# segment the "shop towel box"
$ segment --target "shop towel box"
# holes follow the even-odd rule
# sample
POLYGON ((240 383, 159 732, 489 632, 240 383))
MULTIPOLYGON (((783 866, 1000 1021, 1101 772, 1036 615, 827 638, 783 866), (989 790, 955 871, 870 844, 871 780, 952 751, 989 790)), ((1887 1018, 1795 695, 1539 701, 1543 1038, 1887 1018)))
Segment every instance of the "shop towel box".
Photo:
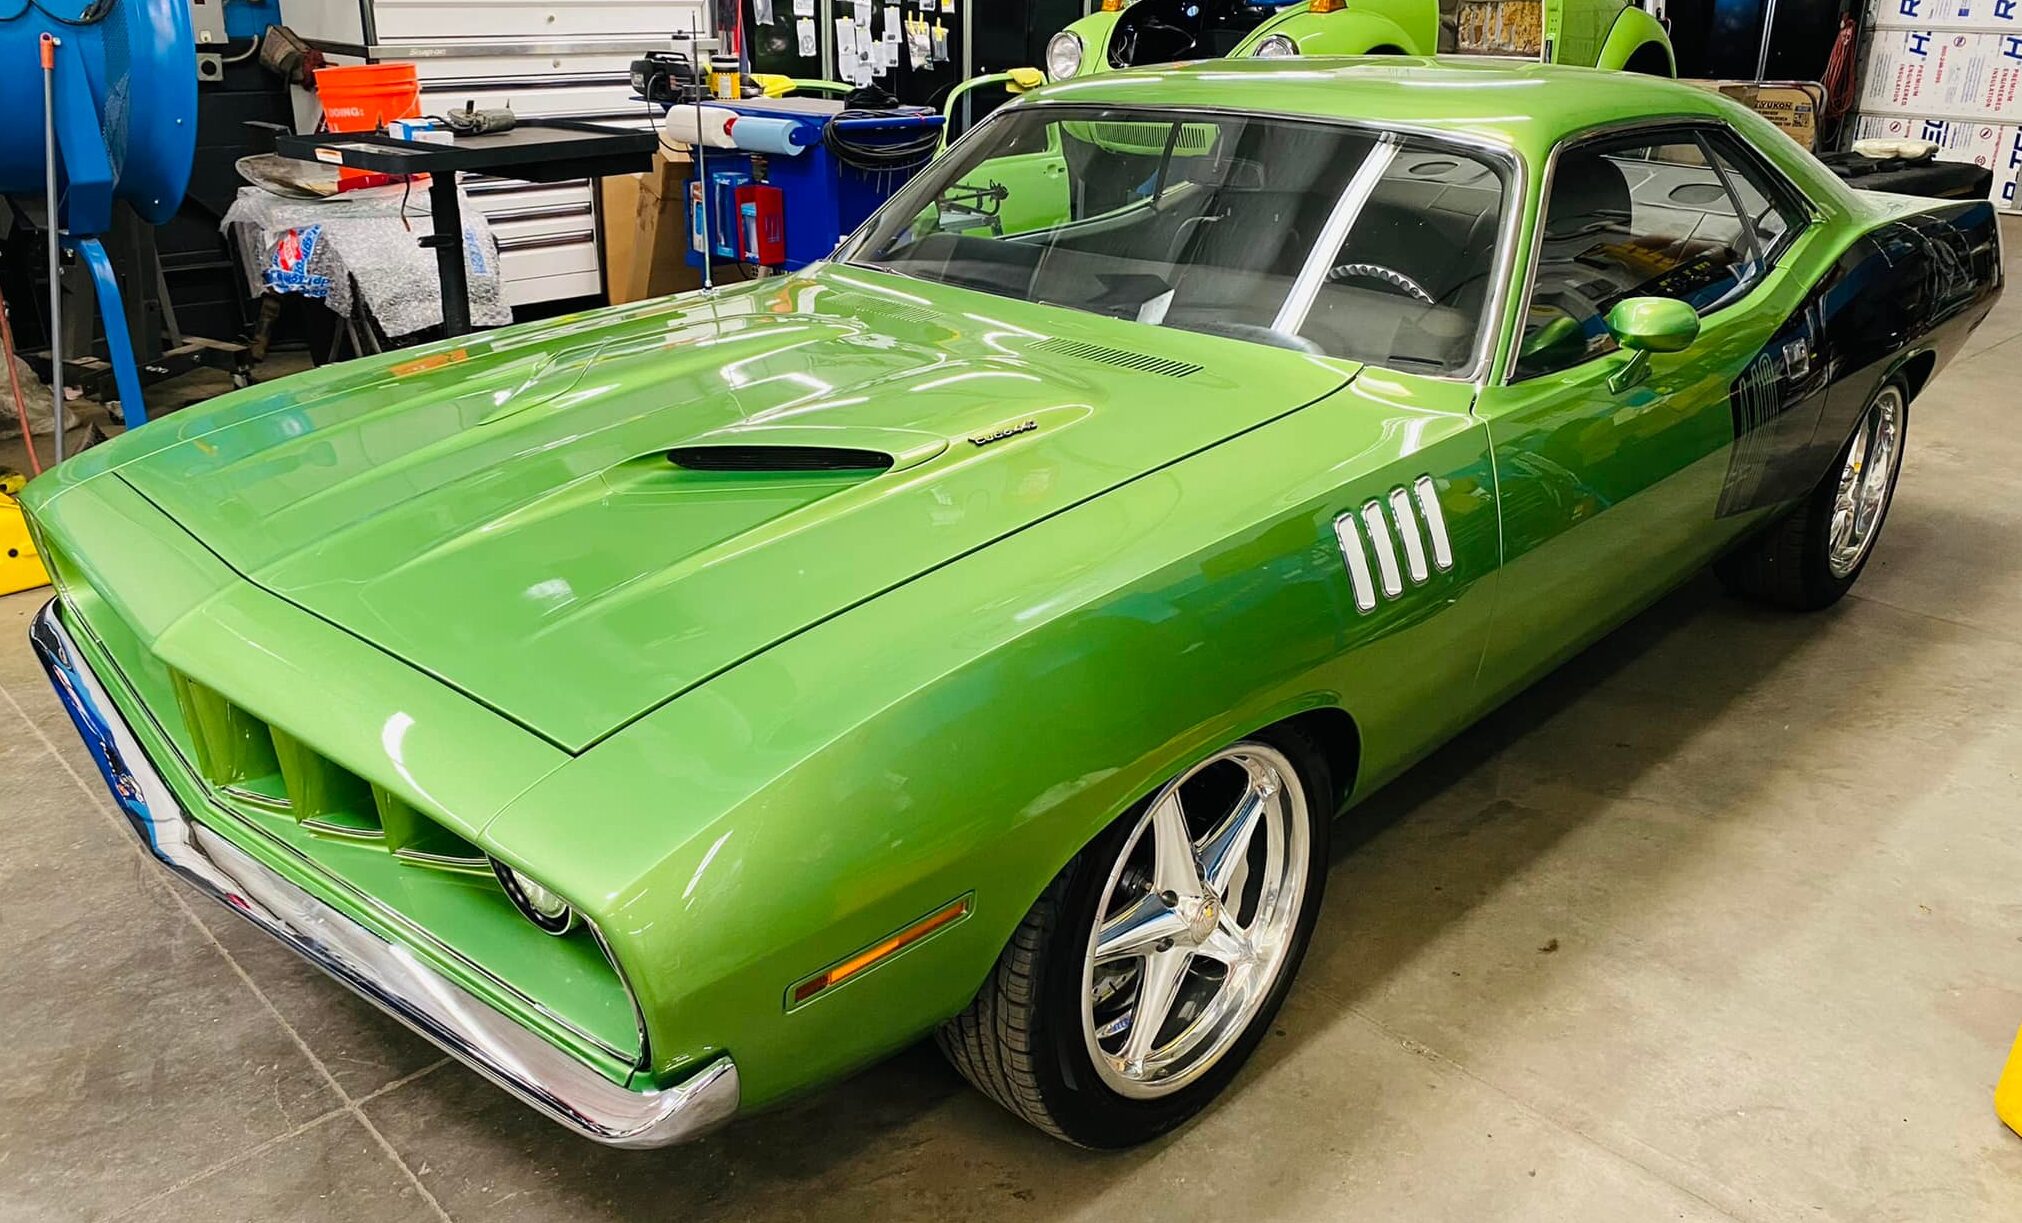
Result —
POLYGON ((1920 29, 1876 31, 1871 38, 1861 85, 1860 110, 1865 113, 1888 113, 1930 118, 1988 118, 2014 123, 2022 120, 2022 33, 2006 34, 1920 29))

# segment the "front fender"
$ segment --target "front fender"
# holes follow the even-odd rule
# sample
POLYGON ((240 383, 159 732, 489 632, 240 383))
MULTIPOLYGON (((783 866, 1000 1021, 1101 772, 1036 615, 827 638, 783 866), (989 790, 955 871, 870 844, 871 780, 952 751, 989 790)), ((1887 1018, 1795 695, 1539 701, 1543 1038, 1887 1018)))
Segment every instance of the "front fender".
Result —
POLYGON ((486 829, 486 842, 580 905, 597 922, 637 993, 658 1077, 670 1082, 725 1050, 736 1059, 746 1102, 753 1107, 831 1079, 916 1039, 967 1004, 1038 893, 1092 836, 1169 775, 1255 729, 1317 705, 1343 707, 1363 723, 1358 791, 1458 726, 1486 627, 1497 541, 1483 433, 1464 412, 1384 411, 1348 392, 1286 416, 1027 529, 798 635, 671 702, 534 787, 486 829), (1356 611, 1332 527, 1343 507, 1379 498, 1421 472, 1441 473, 1457 564, 1432 587, 1370 615, 1356 611), (875 968, 794 1007, 791 986, 968 895, 970 914, 875 968))
POLYGON ((1667 66, 1666 76, 1676 77, 1675 57, 1666 32, 1656 18, 1646 11, 1633 5, 1623 9, 1613 24, 1604 42, 1595 67, 1619 71, 1626 67, 1632 56, 1645 47, 1652 47, 1661 53, 1667 66))
POLYGON ((1282 34, 1297 44, 1302 56, 1364 55, 1381 48, 1394 47, 1406 54, 1433 54, 1437 46, 1437 7, 1430 4, 1391 4, 1378 2, 1318 15, 1299 7, 1259 25, 1231 53, 1231 58, 1249 57, 1263 38, 1282 34))

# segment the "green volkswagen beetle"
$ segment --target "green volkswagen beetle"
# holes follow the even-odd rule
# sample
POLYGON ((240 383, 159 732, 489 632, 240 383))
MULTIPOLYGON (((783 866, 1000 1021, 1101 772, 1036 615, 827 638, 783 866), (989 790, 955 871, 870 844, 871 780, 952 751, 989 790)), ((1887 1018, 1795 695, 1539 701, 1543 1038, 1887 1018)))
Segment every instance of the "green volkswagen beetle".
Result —
POLYGON ((575 1132, 618 1146, 661 1146, 832 1080, 929 1033, 983 1092, 1053 1135, 1099 1148, 1139 1142, 1179 1124, 1229 1085, 1291 987, 1323 896, 1331 821, 1462 727, 1710 562, 1741 592, 1796 610, 1837 600, 1874 554, 1918 395, 1996 300, 2000 261, 1992 209, 1853 192, 1758 117, 1716 94, 1618 72, 1391 60, 1233 61, 1095 76, 1038 91, 999 111, 918 176, 827 262, 793 274, 364 359, 237 393, 124 434, 32 483, 24 497, 60 594, 35 623, 33 644, 121 806, 155 858, 575 1132), (1050 143, 1099 147, 1051 179, 995 174, 1050 143))
POLYGON ((1215 57, 1257 57, 1462 54, 1512 57, 1665 76, 1675 76, 1674 58, 1666 30, 1652 14, 1625 0, 1331 0, 1105 0, 1099 7, 1053 36, 1046 49, 1046 70, 1054 81, 1116 69, 1215 57))

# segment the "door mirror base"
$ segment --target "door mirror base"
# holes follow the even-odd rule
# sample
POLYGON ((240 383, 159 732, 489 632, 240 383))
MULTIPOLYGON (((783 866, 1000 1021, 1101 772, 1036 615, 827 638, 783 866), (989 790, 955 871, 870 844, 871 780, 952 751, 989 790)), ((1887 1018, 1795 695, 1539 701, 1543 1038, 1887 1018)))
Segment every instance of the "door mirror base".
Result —
POLYGON ((1608 385, 1611 392, 1620 394, 1646 380, 1649 375, 1650 355, 1648 350, 1631 350, 1628 359, 1608 377, 1608 385))

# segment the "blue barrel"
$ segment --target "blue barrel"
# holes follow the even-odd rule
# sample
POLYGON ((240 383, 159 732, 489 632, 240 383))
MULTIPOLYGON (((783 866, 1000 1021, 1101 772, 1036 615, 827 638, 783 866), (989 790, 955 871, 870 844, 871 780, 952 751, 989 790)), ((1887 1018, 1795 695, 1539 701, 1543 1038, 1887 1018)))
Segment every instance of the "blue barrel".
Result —
POLYGON ((193 161, 196 136, 196 62, 187 0, 0 0, 0 155, 0 194, 42 196, 44 188, 43 74, 40 65, 40 36, 47 31, 63 41, 57 62, 59 123, 68 161, 75 161, 68 142, 99 134, 112 168, 114 197, 126 200, 150 224, 169 221, 183 200, 193 161))

